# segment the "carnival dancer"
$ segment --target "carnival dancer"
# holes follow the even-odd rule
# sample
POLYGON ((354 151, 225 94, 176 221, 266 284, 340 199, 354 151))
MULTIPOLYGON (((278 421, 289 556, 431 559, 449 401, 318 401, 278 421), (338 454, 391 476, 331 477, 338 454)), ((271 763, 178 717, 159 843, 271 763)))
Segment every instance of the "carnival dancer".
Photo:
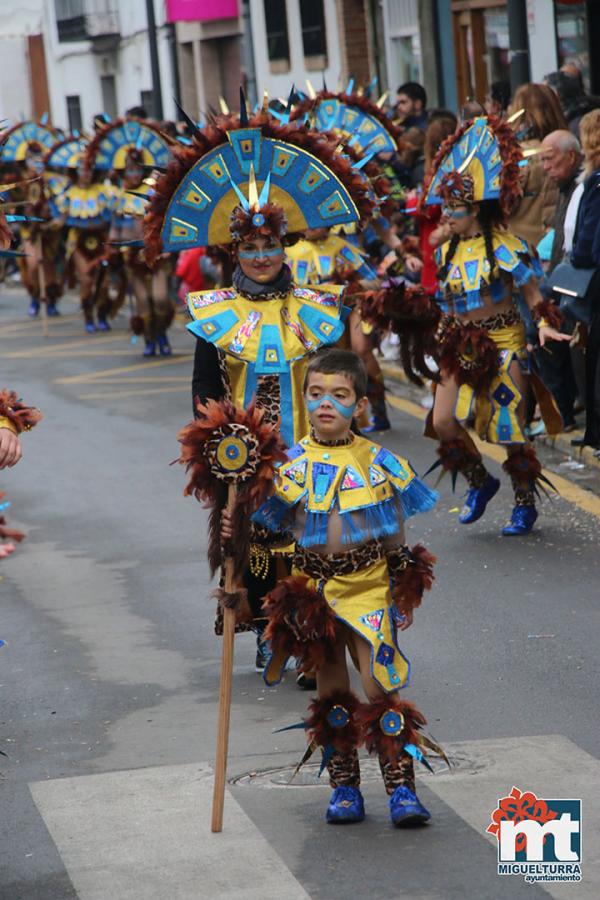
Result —
POLYGON ((161 255, 150 268, 146 261, 143 243, 142 221, 153 186, 152 170, 163 170, 170 160, 173 142, 148 122, 120 119, 99 131, 90 145, 89 157, 94 159, 97 168, 119 178, 120 184, 115 190, 115 199, 108 241, 117 247, 125 267, 125 275, 135 298, 136 311, 130 322, 134 335, 143 334, 145 342, 144 357, 154 357, 158 351, 162 357, 172 354, 167 332, 174 318, 174 305, 170 295, 171 258, 166 254, 161 255))
MULTIPOLYGON (((378 755, 393 824, 403 826, 426 822, 431 816, 416 797, 413 759, 425 762, 425 748, 442 751, 419 731, 426 722, 414 704, 399 699, 398 691, 409 684, 410 664, 398 645, 398 632, 410 626, 425 589, 432 587, 434 558, 421 544, 409 549, 404 542, 404 519, 433 507, 437 495, 419 480, 407 460, 351 431, 351 422, 366 405, 366 373, 358 356, 350 351, 327 347, 310 361, 303 387, 312 430, 288 451, 288 461, 280 466, 274 495, 261 506, 252 518, 285 543, 292 538, 294 544, 292 576, 280 582, 266 597, 264 608, 269 622, 265 633, 273 650, 263 676, 268 685, 280 681, 288 655, 294 655, 317 673, 318 699, 313 701, 305 725, 311 742, 303 761, 320 745, 333 789, 326 816, 330 823, 359 822, 365 817, 357 749, 361 743, 378 755), (363 703, 350 691, 346 656, 347 648, 360 675, 367 702, 363 703)), ((231 518, 224 516, 223 538, 231 537, 231 518)))
MULTIPOLYGON (((367 95, 369 90, 359 93, 354 90, 354 82, 352 78, 343 93, 334 93, 325 89, 316 93, 311 88, 311 97, 298 104, 291 114, 292 120, 304 120, 319 132, 328 131, 337 136, 346 152, 354 158, 369 181, 372 191, 382 199, 377 216, 373 217, 369 227, 377 237, 403 260, 404 254, 403 244, 390 227, 389 218, 397 207, 398 199, 389 180, 374 160, 387 155, 396 155, 402 146, 401 129, 382 111, 388 94, 384 93, 375 103, 367 95)), ((368 374, 368 396, 372 413, 371 424, 361 428, 363 432, 387 430, 391 427, 386 407, 384 378, 374 352, 374 337, 370 328, 362 322, 357 310, 354 306, 347 325, 351 348, 360 355, 368 374)))
MULTIPOLYGON (((270 422, 280 422, 282 437, 290 447, 308 430, 308 417, 302 401, 302 384, 309 357, 322 345, 336 343, 344 333, 343 287, 336 285, 297 287, 285 262, 285 242, 307 229, 365 220, 374 209, 363 180, 348 160, 336 155, 334 142, 293 125, 281 126, 263 111, 248 118, 243 98, 241 117, 221 117, 202 131, 193 126, 194 146, 174 150, 175 160, 157 184, 144 224, 147 256, 152 263, 159 253, 215 244, 229 246, 234 263, 233 286, 188 295, 188 308, 193 320, 188 328, 197 338, 193 382, 193 396, 205 399, 231 398, 238 407, 247 408, 254 396, 270 422)), ((261 598, 275 584, 276 564, 256 533, 245 581, 255 618, 262 620, 261 598)), ((256 667, 264 665, 264 653, 259 645, 256 667)))
POLYGON ((552 340, 569 340, 569 336, 559 332, 554 307, 543 300, 536 282, 542 271, 534 249, 505 229, 506 219, 520 191, 519 166, 524 156, 510 126, 494 118, 479 117, 461 126, 440 148, 424 196, 425 204, 440 204, 452 238, 437 250, 440 287, 438 298, 444 317, 438 340, 438 357, 441 379, 435 390, 434 406, 427 422, 426 435, 439 438, 438 463, 455 478, 459 471, 467 479, 468 491, 459 521, 465 525, 479 520, 501 483, 485 469, 481 456, 465 427, 471 416, 480 438, 506 446, 507 456, 504 468, 511 478, 516 502, 510 519, 502 532, 506 536, 529 534, 537 518, 535 500, 538 486, 544 479, 536 454, 524 433, 524 403, 528 378, 531 382, 550 435, 558 433, 563 424, 550 394, 529 365, 524 325, 515 302, 518 291, 537 320, 540 346, 552 340))
POLYGON ((47 304, 47 313, 51 316, 57 314, 56 304, 62 292, 62 284, 57 263, 60 257, 61 243, 61 234, 51 221, 50 202, 59 185, 45 172, 44 157, 60 138, 60 133, 47 125, 30 120, 18 124, 4 133, 1 140, 0 165, 13 167, 16 181, 21 181, 18 195, 13 195, 13 199, 18 202, 20 211, 33 221, 21 223, 19 230, 23 254, 19 260, 20 277, 30 297, 29 314, 32 318, 39 316, 42 301, 47 304))
MULTIPOLYGON (((0 470, 12 467, 18 463, 22 455, 20 436, 22 432, 31 430, 42 418, 41 412, 35 408, 25 406, 13 391, 2 389, 0 393, 0 470)), ((4 502, 4 492, 0 491, 0 540, 7 540, 7 543, 0 543, 0 560, 15 551, 15 542, 20 542, 25 538, 25 534, 18 529, 8 527, 4 514, 5 509, 10 506, 10 502, 4 502)), ((0 212, 0 247, 2 247, 2 216, 0 212)))

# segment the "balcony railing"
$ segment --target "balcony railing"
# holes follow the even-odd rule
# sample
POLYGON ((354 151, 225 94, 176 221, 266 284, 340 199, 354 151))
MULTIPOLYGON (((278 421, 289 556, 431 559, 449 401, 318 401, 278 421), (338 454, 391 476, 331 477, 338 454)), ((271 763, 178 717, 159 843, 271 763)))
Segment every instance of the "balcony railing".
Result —
POLYGON ((59 41, 63 42, 92 40, 90 41, 104 41, 120 37, 120 26, 116 0, 55 0, 55 7, 59 41))

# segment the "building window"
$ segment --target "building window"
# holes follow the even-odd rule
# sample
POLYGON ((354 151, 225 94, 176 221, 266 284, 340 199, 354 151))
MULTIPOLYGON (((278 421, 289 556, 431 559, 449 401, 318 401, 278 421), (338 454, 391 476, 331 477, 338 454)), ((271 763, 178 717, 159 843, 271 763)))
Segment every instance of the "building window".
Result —
POLYGON ((100 78, 103 107, 103 111, 108 114, 111 118, 115 118, 118 113, 116 87, 115 76, 111 75, 107 75, 100 78))
POLYGON ((71 132, 82 131, 82 121, 80 97, 79 95, 71 95, 66 97, 67 113, 69 128, 71 132))
POLYGON ((275 74, 288 71, 290 67, 290 58, 288 32, 287 13, 285 0, 263 0, 266 26, 267 42, 267 49, 271 72, 275 74))
POLYGON ((154 115, 154 92, 151 90, 142 90, 140 93, 140 105, 145 109, 148 116, 151 117, 154 115))
POLYGON ((325 69, 327 48, 323 0, 300 0, 300 10, 304 57, 309 58, 321 57, 325 59, 325 69))
POLYGON ((555 0, 557 43, 559 67, 567 63, 573 63, 581 72, 587 89, 589 89, 590 79, 590 68, 587 3, 572 0, 560 2, 555 0))

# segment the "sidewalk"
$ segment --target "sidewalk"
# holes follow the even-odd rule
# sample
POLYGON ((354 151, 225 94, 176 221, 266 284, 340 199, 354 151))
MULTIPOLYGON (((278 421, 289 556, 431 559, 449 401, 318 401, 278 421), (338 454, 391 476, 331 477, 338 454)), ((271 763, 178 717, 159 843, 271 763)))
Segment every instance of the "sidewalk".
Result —
MULTIPOLYGON (((572 432, 551 437, 547 435, 540 435, 535 438, 536 442, 562 453, 566 457, 584 465, 589 468, 600 471, 600 460, 594 456, 594 449, 590 447, 573 447, 571 443, 573 439, 583 437, 583 429, 578 429, 572 432)), ((380 358, 378 360, 385 378, 406 386, 407 391, 418 393, 419 389, 411 385, 401 367, 398 363, 380 358)))

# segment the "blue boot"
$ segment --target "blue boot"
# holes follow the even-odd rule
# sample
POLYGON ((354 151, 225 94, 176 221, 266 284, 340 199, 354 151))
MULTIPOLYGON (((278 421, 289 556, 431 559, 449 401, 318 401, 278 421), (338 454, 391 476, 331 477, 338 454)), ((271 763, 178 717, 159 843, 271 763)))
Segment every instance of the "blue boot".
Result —
POLYGON ((50 317, 55 317, 60 315, 60 314, 54 302, 48 302, 47 307, 47 315, 50 317))
POLYGON ((360 822, 364 820, 365 816, 364 801, 361 793, 358 788, 349 786, 339 786, 334 789, 327 809, 326 818, 327 822, 334 824, 338 824, 360 822))
POLYGON ((38 299, 33 298, 30 303, 28 313, 30 317, 34 318, 38 316, 40 311, 40 303, 38 299))
POLYGON ((379 416, 373 415, 371 419, 371 424, 361 429, 362 433, 366 434, 390 430, 392 426, 387 416, 379 416))
POLYGON ((157 338, 159 350, 161 356, 171 356, 172 352, 167 336, 164 334, 160 334, 157 338))
POLYGON ((99 331, 106 332, 112 330, 110 324, 103 318, 99 318, 97 327, 99 331))
POLYGON ((530 534, 538 515, 535 505, 518 505, 513 508, 510 521, 502 530, 502 536, 518 536, 530 534))
POLYGON ((397 787, 389 800, 390 814, 392 823, 397 827, 411 827, 423 824, 429 820, 431 816, 427 809, 421 804, 414 792, 404 785, 397 787))
POLYGON ((156 356, 156 346, 154 341, 146 340, 145 344, 145 348, 143 352, 143 357, 152 357, 156 356))
POLYGON ((470 524, 480 519, 484 512, 488 503, 498 491, 500 486, 500 481, 491 475, 489 473, 480 488, 472 488, 468 491, 464 506, 459 516, 459 522, 462 524, 470 524))
POLYGON ((88 321, 85 325, 85 331, 89 334, 94 334, 96 331, 96 327, 93 321, 88 321))

